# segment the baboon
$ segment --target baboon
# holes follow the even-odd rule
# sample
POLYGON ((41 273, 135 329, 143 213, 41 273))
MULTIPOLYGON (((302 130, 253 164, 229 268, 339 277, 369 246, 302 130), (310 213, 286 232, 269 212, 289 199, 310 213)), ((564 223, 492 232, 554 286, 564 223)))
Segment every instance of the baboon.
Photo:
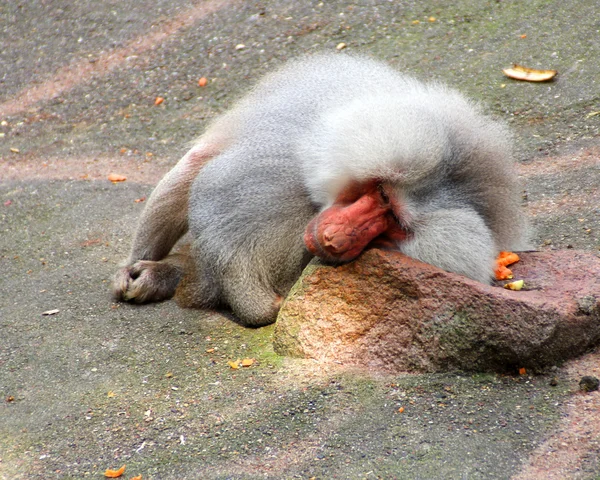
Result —
POLYGON ((208 308, 223 305, 230 308, 245 326, 259 326, 274 322, 282 300, 313 255, 330 262, 348 262, 370 246, 392 249, 449 271, 486 283, 491 282, 495 255, 501 250, 519 250, 526 247, 526 223, 521 212, 519 189, 506 128, 481 113, 480 108, 457 92, 438 84, 425 84, 371 58, 344 54, 320 54, 291 61, 266 77, 232 109, 216 120, 154 190, 142 215, 129 258, 115 276, 114 291, 116 299, 144 303, 172 297, 184 271, 182 257, 169 253, 179 238, 189 230, 195 277, 191 283, 194 306, 208 308))

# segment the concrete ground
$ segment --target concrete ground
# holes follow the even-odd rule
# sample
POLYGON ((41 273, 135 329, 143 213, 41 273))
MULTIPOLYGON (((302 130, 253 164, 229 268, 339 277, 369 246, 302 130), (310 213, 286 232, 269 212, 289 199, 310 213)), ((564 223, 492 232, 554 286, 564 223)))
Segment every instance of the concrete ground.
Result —
POLYGON ((596 352, 544 372, 508 375, 482 374, 386 375, 276 356, 271 348, 272 327, 253 330, 241 328, 223 313, 179 309, 173 302, 138 307, 111 303, 108 286, 119 262, 126 256, 144 199, 212 117, 224 110, 265 72, 300 53, 334 49, 343 42, 347 51, 369 53, 423 79, 444 81, 485 104, 491 113, 511 124, 524 185, 524 202, 536 228, 535 243, 541 248, 573 248, 600 251, 600 29, 597 4, 586 0, 558 1, 353 2, 138 0, 134 1, 0 2, 0 458, 0 479, 102 478, 105 470, 127 465, 123 478, 166 479, 312 479, 600 479, 600 392, 578 393, 580 376, 600 374, 600 353, 596 352), (514 62, 560 71, 552 83, 534 84, 508 80, 500 71, 514 62), (233 371, 227 361, 254 358, 252 366, 233 371), (114 185, 106 179, 111 172, 126 175, 128 181, 114 185), (208 78, 208 86, 198 87, 200 77, 208 78))

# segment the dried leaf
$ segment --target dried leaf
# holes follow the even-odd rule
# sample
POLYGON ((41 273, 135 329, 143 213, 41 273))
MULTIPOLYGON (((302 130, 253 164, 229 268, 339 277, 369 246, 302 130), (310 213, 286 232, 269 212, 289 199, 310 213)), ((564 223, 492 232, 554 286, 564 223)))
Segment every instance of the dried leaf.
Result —
POLYGON ((129 480, 142 480, 142 475, 138 475, 140 476, 133 477, 129 480))
POLYGON ((519 375, 526 375, 527 371, 526 373, 526 368, 523 368, 523 367, 519 369, 519 375))
POLYGON ((522 280, 516 280, 518 281, 511 282, 504 285, 504 288, 516 291, 518 291, 522 289, 524 285, 524 281, 522 280))
POLYGON ((113 391, 109 391, 107 394, 108 399, 109 398, 113 398, 117 396, 116 395, 113 391))
POLYGON ((123 182, 127 180, 127 178, 126 176, 114 173, 112 173, 108 175, 107 179, 113 183, 123 182))
POLYGON ((512 68, 503 69, 503 73, 508 77, 513 79, 534 82, 541 82, 553 79, 558 74, 557 70, 541 70, 528 68, 517 64, 514 64, 512 68))
POLYGON ((20 153, 20 150, 17 148, 10 148, 10 151, 14 153, 20 153))
POLYGON ((104 474, 105 477, 110 478, 117 478, 121 476, 122 476, 125 471, 126 466, 124 464, 120 469, 116 470, 107 469, 104 474))

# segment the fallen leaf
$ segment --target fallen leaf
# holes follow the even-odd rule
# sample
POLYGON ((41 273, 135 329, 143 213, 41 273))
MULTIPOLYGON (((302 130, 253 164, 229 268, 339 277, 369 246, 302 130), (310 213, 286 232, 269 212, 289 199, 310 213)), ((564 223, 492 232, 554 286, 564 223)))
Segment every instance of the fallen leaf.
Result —
POLYGON ((404 411, 404 407, 400 407, 398 410, 399 413, 403 413, 404 411))
POLYGON ((142 475, 138 475, 140 476, 133 477, 129 480, 142 480, 142 475))
POLYGON ((428 21, 433 23, 434 22, 436 21, 436 18, 432 16, 428 18, 428 21))
POLYGON ((347 46, 346 44, 342 42, 343 43, 339 43, 336 47, 337 50, 340 51, 346 48, 347 46))
POLYGON ((198 84, 201 87, 205 87, 207 85, 208 81, 205 77, 203 77, 199 79, 198 84))
POLYGON ((508 77, 513 79, 534 82, 541 82, 553 79, 558 74, 557 70, 541 70, 528 68, 514 63, 513 68, 503 69, 503 73, 508 77))
POLYGON ((117 396, 116 395, 113 391, 109 391, 107 394, 108 399, 109 398, 113 398, 117 396))
POLYGON ((528 36, 525 34, 524 34, 520 35, 521 40, 522 39, 524 39, 528 36))
POLYGON ((526 368, 520 368, 519 371, 519 375, 525 375, 526 373, 526 368))
POLYGON ((229 364, 230 368, 235 370, 239 369, 240 363, 240 359, 235 360, 237 361, 228 361, 228 366, 229 364))
POLYGON ((164 102, 164 98, 162 97, 156 97, 154 104, 157 105, 159 105, 163 103, 164 102))
POLYGON ((123 182, 127 180, 127 178, 126 176, 114 173, 112 173, 108 175, 107 179, 113 183, 123 182))
POLYGON ((110 478, 117 478, 123 475, 124 472, 126 467, 124 464, 120 469, 116 470, 107 469, 104 474, 105 477, 110 478))
POLYGON ((173 377, 173 373, 171 372, 167 372, 165 375, 166 378, 171 378, 173 377))
POLYGON ((516 291, 518 291, 522 289, 524 285, 524 281, 522 280, 516 280, 518 281, 511 282, 504 285, 504 288, 516 291))
POLYGON ((593 111, 595 112, 591 112, 587 114, 586 118, 588 118, 598 115, 600 115, 600 111, 593 111))
POLYGON ((11 395, 6 398, 6 402, 11 403, 9 402, 14 402, 15 398, 15 397, 11 395))
POLYGON ((42 313, 42 315, 47 316, 54 315, 58 313, 59 313, 60 310, 58 309, 51 309, 53 310, 49 310, 42 313))
POLYGON ((249 367, 254 364, 254 362, 255 360, 250 358, 246 358, 241 361, 241 366, 244 367, 249 367))

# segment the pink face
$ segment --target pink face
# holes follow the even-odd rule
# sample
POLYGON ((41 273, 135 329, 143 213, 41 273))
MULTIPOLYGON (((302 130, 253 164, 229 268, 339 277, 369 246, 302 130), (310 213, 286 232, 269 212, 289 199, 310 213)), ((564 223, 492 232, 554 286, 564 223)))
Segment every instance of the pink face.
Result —
POLYGON ((326 260, 343 262, 355 259, 367 246, 377 246, 387 248, 394 248, 398 242, 404 240, 410 235, 410 231, 402 224, 402 207, 397 200, 390 185, 376 180, 351 184, 342 191, 332 206, 322 212, 309 223, 304 233, 304 242, 308 250, 314 255, 326 260))

